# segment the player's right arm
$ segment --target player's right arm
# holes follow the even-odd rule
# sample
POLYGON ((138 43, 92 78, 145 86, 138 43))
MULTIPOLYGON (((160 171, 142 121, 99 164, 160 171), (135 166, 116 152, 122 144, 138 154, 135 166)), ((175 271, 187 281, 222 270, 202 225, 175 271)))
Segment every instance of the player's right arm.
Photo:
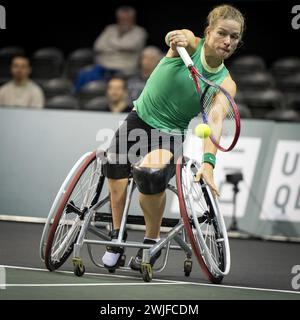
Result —
POLYGON ((166 36, 165 35, 165 40, 166 44, 171 47, 167 53, 166 57, 177 57, 179 56, 175 46, 178 46, 185 47, 188 53, 191 55, 195 52, 200 40, 202 40, 200 38, 195 36, 193 32, 187 29, 184 29, 180 30, 175 30, 168 32, 166 36))

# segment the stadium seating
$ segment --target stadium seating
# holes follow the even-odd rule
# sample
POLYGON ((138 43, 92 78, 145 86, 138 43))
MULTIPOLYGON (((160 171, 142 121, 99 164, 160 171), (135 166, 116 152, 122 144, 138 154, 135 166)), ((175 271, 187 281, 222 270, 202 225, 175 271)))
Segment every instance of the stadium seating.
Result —
POLYGON ((61 77, 64 60, 63 54, 61 50, 56 48, 41 48, 34 53, 32 59, 32 65, 33 69, 32 78, 40 84, 49 79, 57 78, 61 77))
POLYGON ((80 105, 85 105, 85 103, 93 98, 106 95, 105 94, 106 86, 106 82, 102 80, 98 80, 96 81, 92 81, 83 86, 83 87, 80 92, 79 91, 78 97, 80 101, 80 105))
POLYGON ((290 75, 294 74, 296 72, 300 72, 300 58, 298 57, 284 57, 277 60, 273 63, 271 67, 271 71, 275 78, 279 81, 283 78, 290 75))
POLYGON ((265 114, 270 111, 276 109, 284 109, 284 97, 282 93, 278 90, 270 88, 265 90, 247 91, 244 92, 244 96, 245 102, 250 109, 252 114, 254 118, 264 118, 265 114))
POLYGON ((233 60, 229 67, 230 72, 234 75, 233 76, 238 78, 243 75, 247 74, 251 74, 254 72, 265 71, 266 69, 266 65, 264 60, 262 57, 255 55, 245 55, 236 58, 233 60))
POLYGON ((60 95, 49 99, 46 102, 45 108, 50 109, 79 109, 79 104, 78 100, 74 97, 70 95, 60 95))
POLYGON ((300 72, 297 72, 284 77, 278 84, 279 89, 284 92, 287 93, 299 93, 300 91, 300 72))
POLYGON ((93 98, 85 103, 85 104, 81 106, 82 110, 99 111, 108 111, 107 108, 108 107, 107 100, 105 96, 101 96, 99 97, 93 98))
MULTIPOLYGON (((237 85, 238 90, 235 98, 242 118, 255 118, 280 120, 280 118, 290 121, 297 119, 300 108, 300 57, 283 57, 275 61, 268 70, 263 57, 256 55, 243 55, 234 58, 229 66, 229 70, 237 85)), ((105 93, 107 80, 97 80, 91 81, 84 85, 79 92, 75 94, 74 81, 79 71, 88 70, 94 66, 94 53, 92 48, 78 48, 73 50, 64 61, 63 50, 58 48, 49 47, 36 50, 32 56, 32 64, 33 70, 32 79, 41 85, 46 97, 46 108, 91 110, 96 111, 107 110, 107 104, 105 93)), ((25 54, 25 50, 17 46, 11 46, 0 49, 0 85, 4 83, 10 79, 10 61, 13 56, 19 54, 25 54)))
POLYGON ((85 67, 94 63, 94 54, 92 49, 90 48, 80 48, 75 50, 68 56, 65 67, 65 76, 71 80, 74 81, 79 70, 85 67))
POLYGON ((42 86, 43 89, 45 94, 46 99, 53 97, 58 95, 71 94, 73 86, 71 81, 67 79, 63 78, 54 78, 56 79, 51 79, 44 82, 42 86))
POLYGON ((258 71, 257 72, 249 73, 250 74, 245 74, 238 78, 237 83, 238 81, 238 86, 239 90, 262 90, 274 87, 275 86, 275 82, 271 74, 266 72, 258 71))
POLYGON ((279 121, 299 122, 300 122, 300 113, 299 111, 291 110, 274 110, 269 112, 265 115, 265 119, 279 121))
POLYGON ((246 104, 241 103, 237 104, 238 106, 238 108, 240 115, 241 118, 252 118, 252 114, 250 109, 248 108, 246 104))
POLYGON ((285 94, 286 104, 287 109, 292 109, 300 111, 300 92, 296 92, 292 93, 289 93, 285 94))

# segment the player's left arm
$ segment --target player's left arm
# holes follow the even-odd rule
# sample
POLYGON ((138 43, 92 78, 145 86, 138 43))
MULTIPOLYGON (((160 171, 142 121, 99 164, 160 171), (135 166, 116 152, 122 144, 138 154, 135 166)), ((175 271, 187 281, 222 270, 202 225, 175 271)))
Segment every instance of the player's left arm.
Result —
POLYGON ((229 74, 222 82, 220 86, 224 88, 231 96, 233 98, 235 97, 237 89, 236 83, 234 81, 229 74))

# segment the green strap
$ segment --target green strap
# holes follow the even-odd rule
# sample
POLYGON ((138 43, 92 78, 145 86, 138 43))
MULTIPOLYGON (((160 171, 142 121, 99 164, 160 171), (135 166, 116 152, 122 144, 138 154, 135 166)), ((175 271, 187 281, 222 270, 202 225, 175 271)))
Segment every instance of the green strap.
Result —
POLYGON ((214 168, 215 168, 216 160, 216 158, 214 154, 210 153, 205 153, 203 154, 202 163, 208 163, 212 165, 213 167, 214 168))

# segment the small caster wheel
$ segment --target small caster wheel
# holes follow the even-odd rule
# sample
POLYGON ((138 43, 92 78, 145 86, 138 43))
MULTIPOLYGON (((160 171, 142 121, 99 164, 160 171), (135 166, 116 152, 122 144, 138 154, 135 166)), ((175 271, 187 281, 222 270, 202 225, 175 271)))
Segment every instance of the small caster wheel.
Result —
POLYGON ((184 273, 186 277, 189 277, 192 270, 192 260, 190 259, 186 259, 184 262, 184 273))
POLYGON ((150 263, 142 263, 141 265, 141 269, 142 277, 145 282, 150 282, 152 280, 153 276, 153 272, 152 267, 150 263))
POLYGON ((122 255, 122 257, 120 259, 119 265, 120 267, 124 267, 125 265, 126 259, 126 255, 122 255))
POLYGON ((81 258, 73 258, 73 266, 74 266, 73 270, 75 275, 79 277, 82 277, 80 276, 84 275, 85 271, 85 267, 83 263, 81 258))
POLYGON ((115 273, 116 269, 108 269, 108 272, 112 274, 113 273, 115 273))

